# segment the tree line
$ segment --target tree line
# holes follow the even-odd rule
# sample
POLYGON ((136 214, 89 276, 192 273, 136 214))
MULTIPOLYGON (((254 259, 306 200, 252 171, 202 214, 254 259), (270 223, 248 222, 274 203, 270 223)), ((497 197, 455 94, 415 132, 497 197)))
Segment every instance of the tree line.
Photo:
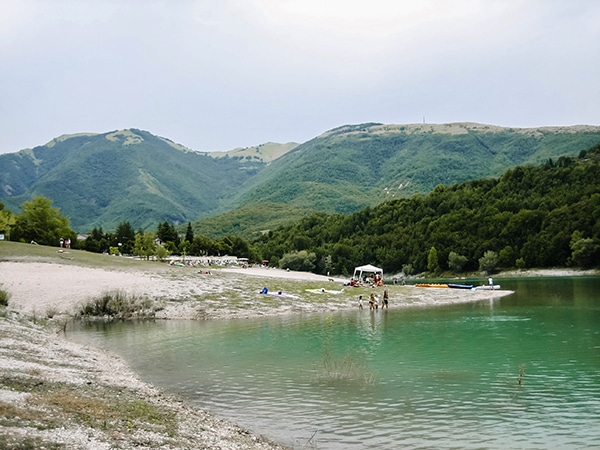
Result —
POLYGON ((372 263, 382 267, 386 273, 459 272, 482 270, 493 272, 501 268, 594 267, 600 263, 600 144, 574 157, 561 157, 536 167, 521 166, 508 170, 499 179, 482 179, 449 186, 440 185, 427 195, 392 200, 349 215, 314 213, 291 225, 268 233, 253 243, 259 253, 274 262, 291 259, 294 263, 317 272, 351 274, 357 265, 372 263))
POLYGON ((156 231, 133 230, 129 222, 122 222, 113 233, 95 227, 84 240, 78 241, 66 218, 43 196, 22 204, 22 213, 15 217, 0 204, 0 232, 8 228, 11 240, 57 246, 60 238, 70 238, 76 247, 90 251, 163 258, 169 255, 231 255, 248 258, 252 263, 267 260, 279 267, 323 273, 351 274, 355 266, 371 263, 382 267, 386 273, 429 273, 485 271, 491 273, 499 269, 558 267, 598 267, 600 259, 600 144, 574 157, 563 157, 536 167, 520 166, 509 170, 497 179, 482 179, 449 186, 440 185, 427 195, 391 200, 352 214, 313 213, 290 225, 277 228, 250 242, 232 234, 218 239, 194 235, 192 226, 178 227, 165 221, 158 225, 156 231))
POLYGON ((133 255, 148 259, 152 258, 163 259, 171 255, 234 255, 256 261, 260 260, 250 243, 236 236, 226 236, 219 239, 213 239, 201 235, 195 236, 190 222, 182 235, 176 226, 165 221, 158 224, 156 231, 138 229, 136 232, 127 220, 119 224, 114 232, 104 232, 101 227, 95 227, 88 235, 78 239, 78 235, 70 228, 69 218, 64 216, 59 209, 52 206, 52 201, 45 197, 39 196, 21 204, 22 213, 15 215, 0 202, 0 232, 7 240, 52 246, 62 246, 62 242, 69 240, 72 248, 93 252, 119 255, 133 255))

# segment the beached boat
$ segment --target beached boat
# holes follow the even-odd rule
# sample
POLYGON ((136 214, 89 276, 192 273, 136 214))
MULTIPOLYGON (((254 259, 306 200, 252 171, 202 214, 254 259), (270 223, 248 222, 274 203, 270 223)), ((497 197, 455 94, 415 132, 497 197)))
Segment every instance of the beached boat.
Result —
POLYGON ((448 286, 449 288, 460 289, 473 289, 474 286, 472 285, 454 284, 450 284, 449 282, 448 286))
POLYGON ((414 285, 417 287, 436 288, 449 288, 449 285, 447 284, 427 283, 418 283, 414 285))
POLYGON ((479 290, 500 290, 502 286, 498 285, 480 285, 482 286, 477 286, 472 289, 479 290))

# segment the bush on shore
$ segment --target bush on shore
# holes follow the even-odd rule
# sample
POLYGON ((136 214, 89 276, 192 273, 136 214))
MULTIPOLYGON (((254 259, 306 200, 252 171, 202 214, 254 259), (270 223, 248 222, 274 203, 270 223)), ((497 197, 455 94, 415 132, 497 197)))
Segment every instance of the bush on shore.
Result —
POLYGON ((114 291, 104 292, 98 297, 92 299, 80 306, 76 316, 84 318, 107 318, 111 320, 147 319, 155 317, 156 309, 152 300, 146 297, 142 297, 130 295, 119 289, 114 291))
POLYGON ((0 289, 0 307, 4 307, 8 306, 8 304, 10 297, 10 293, 2 289, 0 289))

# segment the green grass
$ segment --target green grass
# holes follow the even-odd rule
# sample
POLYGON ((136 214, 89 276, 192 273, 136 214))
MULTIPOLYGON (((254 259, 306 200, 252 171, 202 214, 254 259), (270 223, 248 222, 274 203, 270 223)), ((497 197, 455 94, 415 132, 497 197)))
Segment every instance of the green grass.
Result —
POLYGON ((30 261, 82 266, 97 268, 118 269, 128 269, 145 270, 164 266, 164 264, 153 261, 144 261, 126 257, 112 256, 73 249, 62 249, 63 252, 57 247, 2 241, 0 244, 0 261, 30 261))

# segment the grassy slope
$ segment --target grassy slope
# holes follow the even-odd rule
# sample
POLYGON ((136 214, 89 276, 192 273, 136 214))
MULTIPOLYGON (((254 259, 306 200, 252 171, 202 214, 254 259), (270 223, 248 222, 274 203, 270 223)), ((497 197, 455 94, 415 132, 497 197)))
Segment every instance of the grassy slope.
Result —
POLYGON ((149 261, 143 261, 130 258, 126 258, 111 256, 79 250, 73 249, 63 252, 59 252, 59 248, 55 247, 4 241, 0 241, 0 261, 19 261, 53 263, 64 265, 72 265, 97 268, 120 270, 159 270, 166 264, 149 261))
POLYGON ((228 159, 216 159, 196 153, 181 150, 168 141, 139 130, 126 130, 101 135, 81 136, 54 141, 48 145, 6 156, 7 170, 0 170, 0 180, 3 187, 10 186, 10 195, 2 198, 8 209, 18 212, 20 203, 36 195, 43 195, 53 200, 63 213, 71 218, 71 224, 76 230, 85 232, 97 225, 106 229, 115 229, 120 222, 129 221, 134 228, 156 227, 156 223, 166 220, 172 223, 181 223, 196 219, 217 209, 221 198, 232 194, 251 172, 242 169, 238 162, 228 159))
POLYGON ((600 129, 596 127, 580 127, 529 129, 512 129, 476 124, 419 125, 392 125, 366 124, 337 128, 299 146, 269 165, 268 169, 251 178, 240 192, 228 205, 232 209, 229 213, 194 223, 195 230, 210 230, 212 235, 241 228, 244 235, 249 236, 298 219, 298 211, 321 210, 331 212, 351 213, 368 206, 373 206, 387 199, 427 193, 440 184, 452 184, 473 179, 497 177, 509 168, 519 165, 533 165, 564 155, 575 155, 600 141, 600 129), (255 210, 261 221, 247 219, 248 210, 255 210), (280 205, 276 209, 269 205, 280 205))

